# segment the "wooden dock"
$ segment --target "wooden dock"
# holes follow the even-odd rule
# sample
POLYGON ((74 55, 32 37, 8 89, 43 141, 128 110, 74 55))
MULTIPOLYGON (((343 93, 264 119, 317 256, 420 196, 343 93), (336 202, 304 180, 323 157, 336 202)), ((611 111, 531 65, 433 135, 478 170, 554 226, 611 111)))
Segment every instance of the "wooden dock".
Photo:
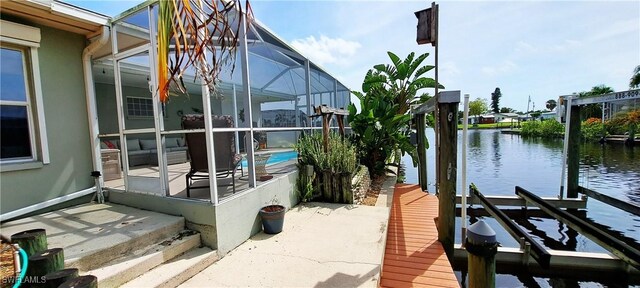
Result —
POLYGON ((382 274, 380 282, 380 287, 461 287, 447 258, 442 245, 438 240, 438 234, 435 219, 438 214, 438 198, 433 195, 429 195, 421 191, 419 185, 396 184, 390 216, 382 274))

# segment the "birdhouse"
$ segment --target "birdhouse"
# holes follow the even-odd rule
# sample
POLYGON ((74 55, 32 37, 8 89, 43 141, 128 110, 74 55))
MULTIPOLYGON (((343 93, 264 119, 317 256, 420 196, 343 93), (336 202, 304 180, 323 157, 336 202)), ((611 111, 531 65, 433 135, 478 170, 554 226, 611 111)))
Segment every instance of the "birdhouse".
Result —
POLYGON ((417 32, 417 40, 416 38, 418 44, 426 44, 430 43, 435 46, 437 39, 437 6, 434 1, 431 8, 425 9, 414 13, 418 19, 417 32))

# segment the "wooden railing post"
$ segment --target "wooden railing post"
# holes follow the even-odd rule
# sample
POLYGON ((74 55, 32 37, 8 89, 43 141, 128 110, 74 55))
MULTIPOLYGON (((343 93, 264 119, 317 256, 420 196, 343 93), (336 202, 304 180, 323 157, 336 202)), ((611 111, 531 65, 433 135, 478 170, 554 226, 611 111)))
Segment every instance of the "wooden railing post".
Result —
POLYGON ((568 142, 567 161, 567 198, 577 198, 579 191, 579 168, 580 153, 581 131, 580 106, 571 106, 571 113, 569 116, 570 125, 569 130, 569 134, 566 138, 568 142))
POLYGON ((344 115, 336 114, 336 117, 338 125, 339 133, 343 140, 344 140, 345 134, 344 119, 344 115))
POLYGON ((438 239, 442 244, 450 260, 453 256, 453 249, 455 233, 455 218, 456 214, 455 205, 457 178, 457 135, 458 107, 460 100, 460 91, 446 91, 439 94, 437 107, 439 111, 437 122, 439 126, 438 133, 440 133, 440 147, 437 157, 440 161, 439 170, 437 171, 439 192, 438 239))

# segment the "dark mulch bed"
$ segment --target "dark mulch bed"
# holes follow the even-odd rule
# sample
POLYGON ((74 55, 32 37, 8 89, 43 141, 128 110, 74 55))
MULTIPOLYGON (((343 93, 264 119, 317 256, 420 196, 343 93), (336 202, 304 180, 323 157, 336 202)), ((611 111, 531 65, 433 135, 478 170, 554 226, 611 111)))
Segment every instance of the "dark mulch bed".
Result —
POLYGON ((1 246, 0 259, 0 273, 1 287, 11 287, 10 282, 11 278, 15 277, 15 271, 13 266, 14 264, 14 251, 8 244, 3 242, 0 246, 1 246))
POLYGON ((386 178, 384 174, 373 179, 369 189, 367 192, 362 204, 362 205, 375 206, 378 196, 381 190, 381 188, 386 178))

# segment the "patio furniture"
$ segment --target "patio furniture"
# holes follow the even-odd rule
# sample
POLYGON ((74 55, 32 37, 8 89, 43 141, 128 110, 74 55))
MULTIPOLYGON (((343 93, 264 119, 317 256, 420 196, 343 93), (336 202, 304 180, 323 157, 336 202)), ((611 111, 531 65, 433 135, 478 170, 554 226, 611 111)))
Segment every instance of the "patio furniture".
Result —
MULTIPOLYGON (((145 139, 131 138, 127 140, 128 160, 129 167, 145 165, 158 166, 157 149, 155 139, 145 139)), ((187 149, 184 139, 172 137, 167 137, 165 141, 165 150, 167 157, 167 165, 183 163, 187 162, 187 149)), ((102 140, 100 143, 101 149, 105 150, 112 149, 122 149, 120 141, 116 139, 112 139, 110 140, 102 140)))
MULTIPOLYGON (((240 164, 242 159, 241 155, 236 153, 234 132, 213 132, 216 173, 216 177, 223 178, 231 176, 232 185, 217 185, 220 186, 231 186, 235 194, 235 173, 239 166, 242 174, 243 174, 240 164)), ((190 171, 186 174, 187 192, 187 197, 190 197, 190 191, 194 180, 209 180, 209 175, 207 159, 207 150, 205 137, 205 133, 186 133, 185 136, 190 158, 190 171)), ((181 120, 183 129, 205 129, 204 115, 183 115, 181 120)), ((212 128, 233 128, 233 118, 228 115, 212 115, 212 128)), ((210 185, 205 186, 198 186, 193 188, 206 188, 210 185)))
POLYGON ((255 165, 255 170, 256 178, 260 180, 263 176, 267 176, 269 175, 267 171, 266 170, 266 165, 268 160, 271 156, 271 154, 265 153, 263 154, 256 154, 254 155, 255 165))
POLYGON ((120 149, 101 149, 101 156, 103 171, 103 177, 104 181, 107 181, 121 178, 122 170, 121 172, 120 153, 120 149))

